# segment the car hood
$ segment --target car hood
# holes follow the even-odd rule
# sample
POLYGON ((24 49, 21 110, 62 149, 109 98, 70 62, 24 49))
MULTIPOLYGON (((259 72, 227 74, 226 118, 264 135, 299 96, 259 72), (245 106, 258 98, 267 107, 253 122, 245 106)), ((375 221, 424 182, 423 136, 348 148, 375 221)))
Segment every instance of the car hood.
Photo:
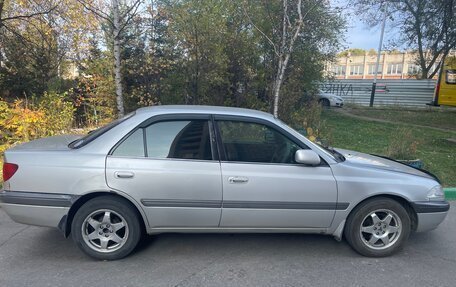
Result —
POLYGON ((55 136, 37 139, 24 143, 17 145, 10 149, 10 151, 37 150, 57 150, 55 151, 67 150, 69 149, 68 144, 77 139, 81 137, 81 135, 58 135, 60 136, 55 136))
POLYGON ((404 173, 438 180, 436 177, 424 171, 390 159, 379 156, 372 155, 349 150, 341 149, 335 149, 339 152, 344 155, 346 160, 345 162, 349 164, 354 165, 385 170, 404 173))

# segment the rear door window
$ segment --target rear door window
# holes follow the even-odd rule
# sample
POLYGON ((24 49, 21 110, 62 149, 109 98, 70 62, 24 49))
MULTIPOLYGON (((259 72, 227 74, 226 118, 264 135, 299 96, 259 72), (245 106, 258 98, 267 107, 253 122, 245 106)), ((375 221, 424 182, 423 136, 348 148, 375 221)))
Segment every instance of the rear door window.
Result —
POLYGON ((154 123, 145 128, 140 128, 134 132, 119 144, 112 154, 115 156, 132 157, 146 157, 160 159, 172 158, 181 159, 206 160, 213 160, 212 153, 209 125, 207 120, 178 120, 176 121, 166 121, 154 123))
POLYGON ((133 133, 118 146, 113 153, 113 155, 117 156, 130 157, 144 157, 145 155, 145 150, 143 130, 144 129, 140 128, 133 133))
POLYGON ((174 158, 185 159, 208 160, 212 160, 212 153, 211 148, 209 126, 207 120, 194 120, 190 121, 173 121, 159 122, 151 125, 145 129, 146 135, 147 156, 153 158, 174 158))

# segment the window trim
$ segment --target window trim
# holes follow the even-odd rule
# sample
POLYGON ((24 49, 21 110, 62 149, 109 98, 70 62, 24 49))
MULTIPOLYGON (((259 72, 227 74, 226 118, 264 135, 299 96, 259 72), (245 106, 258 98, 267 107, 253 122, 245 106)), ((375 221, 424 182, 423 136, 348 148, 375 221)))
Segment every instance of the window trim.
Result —
POLYGON ((149 118, 142 122, 130 131, 125 135, 112 147, 108 153, 109 157, 133 158, 138 159, 138 157, 117 156, 113 154, 117 147, 123 143, 128 137, 139 129, 143 129, 143 138, 144 150, 145 152, 144 157, 139 157, 143 159, 162 160, 176 160, 199 161, 208 161, 212 162, 215 161, 219 161, 219 152, 214 150, 214 148, 218 149, 218 145, 212 143, 215 141, 212 138, 215 133, 210 114, 196 114, 192 113, 184 114, 181 113, 177 114, 166 114, 153 116, 149 118), (145 129, 151 125, 161 122, 176 121, 193 121, 196 120, 206 120, 208 124, 211 147, 212 160, 191 159, 169 158, 156 158, 148 157, 147 150, 147 145, 146 134, 145 129))
MULTIPOLYGON (((293 135, 281 127, 267 120, 262 119, 258 118, 245 116, 225 115, 213 115, 213 119, 215 123, 215 130, 217 143, 220 156, 220 161, 226 163, 248 164, 267 165, 299 166, 305 166, 307 165, 296 163, 273 163, 259 162, 237 161, 231 161, 227 160, 225 150, 222 142, 220 128, 217 121, 235 121, 239 122, 261 124, 266 126, 272 129, 286 138, 291 141, 302 149, 312 149, 303 142, 293 135)), ((321 163, 317 166, 329 166, 327 162, 320 156, 321 163)))
POLYGON ((397 62, 387 63, 387 75, 399 75, 403 74, 403 66, 405 66, 401 63, 397 62), (400 72, 398 71, 400 70, 400 72), (400 66, 400 69, 399 68, 400 66))
POLYGON ((350 65, 350 75, 353 76, 362 76, 364 73, 364 66, 361 64, 352 64, 354 65, 350 65), (356 74, 355 72, 356 70, 356 74))

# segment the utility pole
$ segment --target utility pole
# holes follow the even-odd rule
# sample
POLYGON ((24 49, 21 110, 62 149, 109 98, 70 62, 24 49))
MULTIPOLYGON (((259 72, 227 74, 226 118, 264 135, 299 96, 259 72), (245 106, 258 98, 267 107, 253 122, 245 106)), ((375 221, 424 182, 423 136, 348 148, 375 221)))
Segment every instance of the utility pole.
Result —
POLYGON ((382 23, 380 38, 377 55, 377 59, 375 67, 374 77, 372 87, 370 101, 369 107, 373 107, 373 106, 375 95, 377 81, 377 77, 380 59, 382 47, 383 45, 383 41, 385 26, 387 15, 386 3, 385 2, 384 15, 382 23))

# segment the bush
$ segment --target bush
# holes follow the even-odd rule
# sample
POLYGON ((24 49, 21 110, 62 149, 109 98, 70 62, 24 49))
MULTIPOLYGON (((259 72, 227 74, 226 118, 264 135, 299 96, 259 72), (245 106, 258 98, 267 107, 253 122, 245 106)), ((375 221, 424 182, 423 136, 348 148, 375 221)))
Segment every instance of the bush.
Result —
POLYGON ((306 135, 308 139, 314 142, 323 143, 328 146, 332 141, 332 134, 331 130, 327 125, 326 121, 322 119, 321 115, 323 110, 321 106, 315 98, 306 102, 303 107, 299 109, 292 113, 291 118, 293 123, 293 127, 297 130, 306 135))
POLYGON ((22 100, 17 100, 12 104, 8 104, 4 102, 1 102, 0 120, 1 138, 4 145, 13 144, 18 142, 27 141, 34 138, 39 137, 42 133, 45 116, 42 111, 29 109, 22 100))
POLYGON ((391 139, 391 140, 387 149, 387 156, 395 159, 406 160, 416 159, 416 155, 418 143, 414 138, 410 129, 404 128, 398 128, 391 139))
POLYGON ((71 129, 72 125, 74 109, 72 103, 65 99, 66 94, 50 93, 45 93, 37 104, 29 104, 22 100, 17 100, 11 104, 4 101, 0 100, 0 153, 13 144, 26 141, 45 136, 50 136, 67 132, 71 129))
POLYGON ((44 112, 44 121, 43 123, 44 129, 41 136, 50 136, 64 133, 70 130, 72 126, 73 122, 73 118, 75 109, 70 101, 66 101, 67 93, 60 94, 53 92, 49 93, 45 93, 41 99, 38 105, 38 110, 44 112))

